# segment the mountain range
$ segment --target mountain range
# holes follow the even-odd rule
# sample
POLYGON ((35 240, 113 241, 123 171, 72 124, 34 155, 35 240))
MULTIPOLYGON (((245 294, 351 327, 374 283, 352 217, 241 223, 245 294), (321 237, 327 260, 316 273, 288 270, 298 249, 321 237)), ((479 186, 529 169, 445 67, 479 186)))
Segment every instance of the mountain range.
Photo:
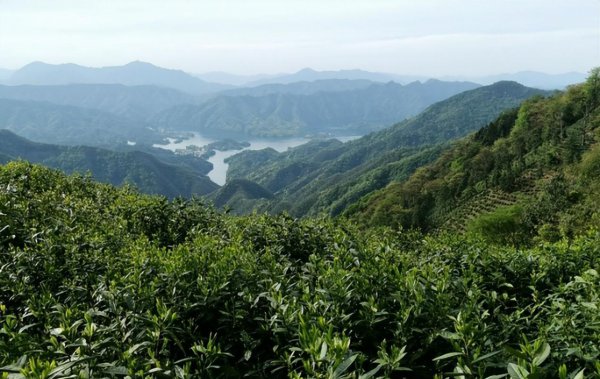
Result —
POLYGON ((308 95, 320 92, 338 92, 349 91, 366 88, 376 83, 372 81, 364 79, 321 79, 323 80, 305 81, 301 81, 289 83, 269 83, 251 87, 244 87, 227 90, 219 92, 216 96, 262 96, 272 94, 285 94, 308 95))
MULTIPOLYGON (((281 137, 326 133, 351 135, 356 134, 362 135, 382 128, 416 114, 431 104, 466 90, 476 88, 477 84, 466 82, 446 82, 430 80, 424 83, 414 82, 404 86, 393 82, 384 83, 374 83, 366 87, 364 81, 326 81, 323 86, 339 85, 343 83, 347 87, 357 86, 359 88, 329 92, 322 91, 310 93, 305 88, 315 88, 315 83, 303 85, 307 94, 285 93, 268 93, 263 96, 220 96, 210 99, 199 105, 185 105, 173 107, 158 114, 150 121, 159 128, 201 132, 205 134, 222 136, 281 137)), ((302 86, 296 83, 288 85, 297 88, 302 86)))
POLYGON ((420 168, 418 172, 401 182, 397 182, 370 194, 348 210, 346 214, 365 225, 388 225, 432 231, 439 230, 480 234, 491 242, 518 245, 536 238, 553 241, 584 232, 589 225, 600 225, 597 212, 600 195, 600 146, 598 142, 600 123, 600 71, 596 71, 585 84, 576 86, 548 98, 535 97, 526 101, 518 108, 506 113, 477 132, 446 150, 433 162, 420 168))
POLYGON ((402 84, 418 81, 424 82, 432 78, 448 81, 471 81, 485 86, 500 81, 515 81, 527 86, 544 89, 563 89, 569 85, 580 83, 585 81, 587 74, 578 72, 551 74, 535 71, 526 71, 480 76, 446 76, 402 75, 387 73, 373 72, 356 69, 352 70, 320 71, 309 68, 305 68, 294 73, 273 75, 251 75, 247 76, 222 73, 210 73, 197 76, 208 81, 245 87, 252 87, 267 84, 286 84, 298 82, 308 82, 322 80, 367 80, 373 82, 387 82, 392 81, 402 84))
POLYGON ((98 110, 129 118, 133 120, 146 120, 157 113, 175 105, 200 103, 199 99, 186 93, 174 89, 148 85, 140 86, 126 86, 122 84, 73 84, 69 85, 26 85, 12 86, 0 85, 0 99, 11 99, 15 100, 43 102, 98 110))
MULTIPOLYGON (((245 83, 255 86, 238 88, 206 82, 181 71, 164 69, 144 62, 133 62, 124 66, 92 68, 72 64, 56 65, 35 62, 15 72, 3 71, 11 85, 0 85, 0 128, 7 129, 31 141, 17 141, 15 136, 4 135, 5 139, 22 147, 20 155, 5 147, 0 156, 4 160, 19 157, 58 167, 70 172, 89 169, 102 180, 121 185, 129 177, 146 192, 175 195, 210 194, 218 205, 229 206, 240 213, 255 209, 276 212, 284 210, 300 216, 325 212, 333 215, 360 214, 376 208, 366 203, 366 196, 384 188, 390 183, 408 179, 417 168, 434 161, 448 149, 449 142, 473 132, 492 121, 503 112, 536 95, 547 96, 549 92, 506 81, 481 87, 473 82, 450 82, 356 70, 320 71, 305 69, 293 74, 254 78, 245 83), (246 151, 229 158, 228 182, 220 190, 204 176, 210 169, 210 163, 192 156, 179 156, 151 148, 152 144, 164 141, 165 131, 196 131, 210 136, 239 138, 346 135, 367 135, 346 144, 333 140, 320 140, 280 153, 274 150, 246 151), (162 173, 170 170, 182 176, 182 182, 167 174, 171 183, 145 182, 141 171, 162 173), (134 167, 135 175, 115 163, 118 159, 134 167), (68 147, 55 145, 86 145, 94 147, 68 147), (55 144, 36 145, 33 141, 55 144), (414 80, 407 84, 398 84, 405 80, 414 80)), ((540 87, 553 88, 584 79, 580 74, 549 75, 531 72, 477 79, 482 82, 517 76, 521 82, 536 82, 540 87)), ((375 221, 380 216, 364 216, 375 221)))
POLYGON ((476 77, 467 77, 463 76, 457 77, 444 77, 443 80, 470 80, 483 85, 488 85, 500 81, 515 81, 527 86, 544 89, 563 89, 570 85, 585 82, 587 74, 576 72, 572 72, 557 74, 550 74, 533 71, 521 71, 509 74, 509 73, 476 77))
MULTIPOLYGON (((275 198, 267 200, 224 202, 229 206, 243 213, 255 209, 277 212, 285 210, 296 216, 313 215, 323 212, 338 215, 363 196, 383 187, 393 181, 404 180, 419 167, 437 158, 448 142, 474 132, 494 119, 504 111, 517 106, 524 100, 536 95, 544 95, 548 92, 523 86, 514 82, 500 82, 495 84, 466 91, 432 105, 417 116, 406 120, 386 129, 346 143, 327 141, 303 145, 281 153, 272 150, 246 151, 228 158, 229 167, 227 180, 242 179, 253 181, 272 193, 275 198)), ((227 184, 218 191, 227 191, 227 184)))
POLYGON ((287 84, 295 82, 334 79, 367 80, 375 82, 386 82, 393 81, 401 84, 405 84, 416 81, 425 81, 431 78, 424 76, 402 75, 374 72, 357 69, 328 71, 319 71, 309 68, 305 68, 294 73, 277 75, 262 79, 246 83, 247 86, 255 86, 265 84, 274 83, 287 84))
POLYGON ((36 85, 94 84, 153 85, 172 88, 195 95, 217 92, 232 87, 226 85, 207 82, 195 77, 180 70, 166 69, 145 62, 135 61, 122 66, 113 66, 97 68, 81 66, 72 63, 55 65, 41 62, 33 62, 17 70, 6 80, 6 84, 13 85, 21 85, 25 84, 36 85))
MULTIPOLYGON (((219 187, 198 170, 184 164, 175 164, 162 160, 147 152, 137 151, 118 152, 87 146, 62 146, 32 142, 9 131, 0 129, 0 163, 6 163, 7 161, 21 159, 59 169, 67 173, 76 173, 85 174, 89 172, 95 180, 120 186, 126 184, 134 185, 142 192, 152 194, 159 194, 172 198, 179 196, 188 197, 207 194, 215 190, 219 187)), ((169 153, 161 152, 162 156, 169 153)))
POLYGON ((7 129, 34 141, 70 145, 84 145, 110 147, 132 143, 151 144, 163 141, 162 134, 152 129, 145 123, 116 115, 111 113, 94 109, 55 104, 46 102, 5 99, 0 98, 0 129, 7 129))
POLYGON ((219 71, 213 71, 200 74, 195 74, 193 75, 205 81, 229 85, 236 86, 246 86, 250 83, 259 81, 279 76, 277 75, 265 74, 247 75, 243 75, 235 74, 219 71))
POLYGON ((80 66, 72 63, 55 65, 39 62, 33 62, 17 70, 0 69, 0 84, 18 85, 22 84, 45 85, 93 83, 135 85, 154 85, 173 88, 196 95, 204 95, 238 87, 255 87, 266 84, 285 84, 323 80, 367 80, 371 82, 387 82, 392 81, 402 84, 418 81, 424 82, 432 78, 448 81, 469 81, 484 85, 488 85, 498 81, 516 81, 524 85, 544 89, 562 89, 569 85, 583 82, 587 75, 583 73, 575 72, 552 74, 534 71, 526 71, 482 76, 468 75, 457 76, 439 75, 405 75, 367 71, 358 69, 320 71, 309 68, 305 68, 293 73, 242 75, 223 72, 213 72, 191 75, 179 70, 161 68, 146 62, 134 61, 122 66, 116 66, 96 68, 80 66))

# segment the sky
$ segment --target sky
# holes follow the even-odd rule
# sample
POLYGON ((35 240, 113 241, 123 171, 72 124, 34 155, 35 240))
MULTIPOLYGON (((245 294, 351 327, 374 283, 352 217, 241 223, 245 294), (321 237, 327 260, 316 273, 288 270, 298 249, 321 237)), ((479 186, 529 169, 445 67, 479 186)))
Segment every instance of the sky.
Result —
POLYGON ((16 69, 33 61, 52 63, 75 63, 93 67, 121 65, 138 59, 164 67, 181 69, 193 73, 220 71, 242 74, 293 72, 308 67, 319 70, 358 69, 410 75, 440 76, 455 75, 477 76, 531 70, 555 73, 575 71, 586 72, 600 64, 600 0, 268 0, 112 0, 37 0, 0 0, 0 68, 16 69))

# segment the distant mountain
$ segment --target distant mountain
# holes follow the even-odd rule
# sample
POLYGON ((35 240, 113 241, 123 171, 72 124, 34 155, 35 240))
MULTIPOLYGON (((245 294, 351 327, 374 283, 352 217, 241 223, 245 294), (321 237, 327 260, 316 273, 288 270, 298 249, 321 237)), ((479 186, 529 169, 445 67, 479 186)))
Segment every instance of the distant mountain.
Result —
POLYGON ((125 145, 130 141, 138 143, 149 144, 157 143, 163 140, 159 133, 149 128, 147 124, 93 109, 59 105, 43 102, 23 101, 7 99, 0 99, 0 129, 8 129, 26 138, 39 142, 72 145, 85 145, 107 147, 112 147, 116 145, 125 145))
POLYGON ((577 84, 585 81, 587 75, 582 73, 572 72, 561 74, 549 74, 538 72, 526 71, 510 74, 503 74, 490 76, 483 78, 479 81, 483 84, 487 84, 503 80, 509 80, 516 81, 524 85, 544 89, 563 89, 569 85, 577 84))
POLYGON ((567 239, 593 225, 600 225, 597 211, 600 197, 600 71, 596 70, 588 81, 548 98, 529 99, 518 109, 503 115, 472 135, 449 148, 434 162, 422 168, 406 181, 394 183, 364 199, 351 210, 352 217, 367 225, 387 225, 420 228, 424 230, 468 231, 480 234, 491 241, 518 244, 537 238, 548 240, 567 239))
POLYGON ((452 76, 444 77, 443 80, 468 80, 482 84, 487 85, 500 81, 515 81, 527 86, 544 89, 563 89, 569 85, 580 83, 585 81, 587 75, 582 73, 574 72, 559 74, 549 74, 541 72, 531 71, 521 71, 523 72, 499 74, 480 77, 452 76))
MULTIPOLYGON (((317 92, 305 95, 300 95, 289 93, 277 93, 260 96, 218 96, 196 106, 177 106, 162 112, 152 119, 152 123, 159 128, 190 131, 197 131, 220 137, 229 135, 263 137, 301 136, 309 134, 331 133, 336 134, 365 134, 416 114, 432 103, 478 86, 468 82, 446 82, 431 80, 424 83, 414 82, 405 86, 391 82, 385 84, 377 83, 364 88, 351 89, 337 92, 317 92)), ((350 87, 364 82, 343 81, 350 87)), ((305 86, 314 88, 314 84, 305 86)), ((302 84, 295 84, 299 89, 302 84)))
POLYGON ((196 97, 173 89, 154 86, 127 86, 120 84, 74 84, 70 85, 36 86, 31 85, 9 86, 0 86, 0 98, 29 101, 39 101, 57 104, 96 109, 137 120, 144 120, 163 110, 176 105, 187 104, 194 104, 200 102, 196 97))
POLYGON ((178 196, 190 197, 194 195, 205 195, 215 190, 219 187, 204 176, 186 167, 168 164, 147 153, 138 151, 126 152, 116 152, 93 147, 81 146, 70 147, 36 143, 18 136, 7 130, 0 130, 0 161, 6 162, 10 160, 22 159, 59 169, 68 173, 78 172, 83 174, 90 172, 96 180, 117 185, 130 184, 134 185, 143 192, 153 194, 161 194, 171 198, 178 196))
POLYGON ((0 68, 0 83, 2 83, 6 81, 12 75, 14 71, 12 70, 4 69, 0 68))
POLYGON ((220 84, 206 82, 182 71, 162 68, 145 62, 135 61, 122 66, 116 66, 96 68, 82 66, 74 64, 64 64, 54 65, 41 62, 33 62, 14 72, 8 80, 8 84, 13 85, 29 84, 34 85, 95 84, 99 83, 106 84, 141 85, 153 85, 172 88, 195 95, 217 92, 232 87, 220 84))
POLYGON ((246 208, 238 208, 237 212, 245 212, 257 208, 262 211, 278 212, 285 210, 297 216, 317 214, 323 212, 335 215, 340 213, 363 196, 383 187, 395 180, 404 180, 419 167, 437 158, 448 142, 466 135, 486 125, 504 111, 516 106, 531 96, 548 94, 544 91, 526 87, 514 82, 501 82, 464 92, 434 104, 417 116, 383 130, 343 144, 335 141, 314 142, 279 153, 270 150, 243 152, 228 158, 229 167, 227 180, 244 179, 253 181, 275 194, 275 198, 267 203, 263 201, 246 204, 246 208))
POLYGON ((220 92, 217 96, 261 96, 273 94, 287 94, 308 95, 320 92, 340 92, 365 88, 377 83, 372 81, 363 79, 325 79, 323 80, 294 82, 285 84, 281 83, 266 84, 254 87, 246 87, 233 89, 220 92))
POLYGON ((349 70, 327 71, 317 71, 310 68, 305 68, 295 73, 289 74, 283 74, 268 78, 247 83, 246 86, 255 86, 272 83, 281 83, 285 84, 302 81, 309 81, 333 79, 368 80, 378 82, 385 82, 394 81, 401 84, 404 84, 416 81, 425 81, 429 79, 428 77, 390 74, 386 73, 371 72, 357 69, 349 70))
POLYGON ((255 75, 240 75, 232 74, 224 72, 218 72, 210 72, 199 74, 194 74, 194 76, 203 80, 210 82, 236 86, 244 86, 251 82, 255 82, 263 80, 267 80, 278 75, 259 74, 255 75))

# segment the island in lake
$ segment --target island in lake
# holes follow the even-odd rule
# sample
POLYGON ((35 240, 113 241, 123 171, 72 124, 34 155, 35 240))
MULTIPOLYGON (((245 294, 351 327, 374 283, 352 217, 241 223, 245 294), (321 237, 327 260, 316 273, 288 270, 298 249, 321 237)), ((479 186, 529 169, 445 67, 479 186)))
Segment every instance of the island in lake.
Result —
POLYGON ((192 145, 188 145, 183 149, 176 149, 175 153, 179 155, 192 155, 203 159, 207 159, 214 155, 215 155, 215 151, 222 151, 241 150, 250 146, 250 143, 245 141, 241 142, 230 139, 226 139, 217 141, 201 146, 190 144, 192 145))

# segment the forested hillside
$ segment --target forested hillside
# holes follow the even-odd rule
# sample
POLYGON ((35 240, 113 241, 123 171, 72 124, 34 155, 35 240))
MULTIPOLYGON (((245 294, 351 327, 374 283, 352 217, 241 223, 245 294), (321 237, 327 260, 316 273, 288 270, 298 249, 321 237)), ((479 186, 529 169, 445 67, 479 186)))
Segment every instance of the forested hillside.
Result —
MULTIPOLYGON (((424 83, 416 82, 403 86, 392 82, 384 84, 375 83, 365 88, 360 87, 343 91, 322 91, 305 94, 276 91, 262 95, 218 96, 199 105, 181 105, 164 111, 152 118, 153 124, 160 128, 189 131, 195 131, 214 136, 236 136, 275 137, 303 136, 308 134, 331 133, 339 135, 362 135, 373 130, 378 130, 400 120, 415 115, 428 106, 458 93, 477 87, 475 83, 461 82, 444 82, 432 80, 424 83)), ((330 82, 326 87, 335 88, 336 84, 330 82)), ((297 88, 298 84, 288 84, 292 88, 297 88)))
POLYGON ((189 157, 177 157, 166 151, 139 151, 117 152, 98 148, 83 146, 72 147, 35 143, 18 136, 8 130, 0 130, 0 162, 4 163, 13 160, 21 159, 59 169, 67 173, 90 174, 95 180, 120 186, 126 184, 133 185, 143 192, 150 194, 159 194, 172 198, 179 196, 190 197, 204 195, 214 191, 219 187, 204 175, 213 168, 210 163, 200 159, 189 157))
POLYGON ((0 86, 0 98, 27 101, 46 102, 55 104, 94 109, 125 117, 134 120, 145 120, 157 113, 170 107, 183 104, 191 104, 199 102, 197 98, 188 94, 172 89, 153 86, 126 86, 118 84, 70 84, 72 85, 36 86, 31 85, 11 86, 0 86))
POLYGON ((107 112, 91 109, 72 106, 60 105, 43 102, 0 99, 0 129, 8 129, 21 136, 39 142, 72 145, 83 145, 109 147, 113 147, 117 145, 126 145, 128 141, 148 144, 163 142, 162 135, 149 127, 146 123, 121 117, 107 112))
POLYGON ((393 184, 367 198, 347 212, 366 225, 383 224, 408 227, 417 227, 427 230, 440 229, 469 231, 481 234, 492 240, 516 243, 522 243, 535 237, 554 240, 582 232, 591 224, 600 225, 597 211, 600 195, 600 70, 595 69, 585 84, 570 87, 567 91, 546 99, 536 98, 526 101, 519 109, 506 113, 467 139, 459 142, 432 164, 421 168, 407 181, 393 184))
POLYGON ((522 250, 449 235, 433 237, 384 229, 358 231, 352 224, 328 219, 296 220, 283 215, 237 217, 220 214, 196 200, 168 202, 165 198, 140 195, 131 191, 100 184, 80 176, 68 177, 56 171, 24 163, 10 163, 0 169, 0 374, 5 378, 114 377, 238 378, 244 376, 264 378, 364 378, 468 376, 555 377, 600 376, 598 327, 600 234, 595 230, 572 236, 569 240, 522 250))
POLYGON ((405 180, 417 168, 436 159, 445 147, 444 143, 471 133, 493 120, 503 111, 516 106, 529 97, 548 93, 536 89, 528 88, 513 82, 500 82, 493 85, 464 92, 433 105, 417 116, 381 131, 344 144, 329 141, 307 144, 282 153, 271 151, 246 151, 229 158, 228 180, 242 178, 256 182, 275 194, 275 199, 267 201, 261 200, 243 201, 239 198, 229 204, 234 211, 247 212, 254 208, 275 212, 286 210, 295 215, 313 215, 324 212, 336 215, 365 195, 384 187, 394 180, 405 180))

